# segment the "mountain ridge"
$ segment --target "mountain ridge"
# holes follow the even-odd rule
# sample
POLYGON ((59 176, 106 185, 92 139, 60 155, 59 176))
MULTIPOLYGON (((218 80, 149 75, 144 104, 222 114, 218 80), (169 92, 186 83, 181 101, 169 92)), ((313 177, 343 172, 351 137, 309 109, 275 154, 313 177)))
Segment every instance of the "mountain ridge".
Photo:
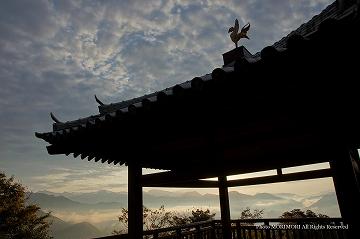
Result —
MULTIPOLYGON (((81 193, 55 193, 52 196, 50 191, 43 191, 30 194, 30 201, 38 204, 45 208, 61 209, 90 210, 94 208, 99 209, 109 209, 126 207, 127 203, 127 192, 115 192, 104 190, 98 190, 100 191, 81 193), (62 195, 70 195, 69 198, 62 195), (106 199, 109 195, 111 196, 106 199)), ((254 195, 250 195, 230 190, 229 195, 230 201, 235 202, 239 202, 252 205, 258 207, 262 206, 266 207, 278 201, 282 204, 290 204, 294 206, 305 208, 322 208, 337 205, 336 197, 334 192, 322 195, 305 197, 294 194, 282 193, 275 194, 269 193, 258 193, 254 195), (311 199, 312 201, 308 200, 306 207, 304 204, 305 199, 311 199), (318 204, 327 204, 325 206, 318 204), (325 198, 321 201, 324 196, 325 198)), ((217 194, 209 193, 202 194, 196 191, 173 192, 164 190, 153 189, 148 191, 143 191, 144 205, 151 207, 158 207, 163 204, 169 207, 187 205, 191 205, 195 206, 203 204, 218 204, 219 197, 217 194)))
MULTIPOLYGON (((69 231, 75 233, 83 228, 96 235, 87 238, 102 236, 110 233, 119 226, 117 217, 121 212, 121 208, 127 208, 127 193, 123 192, 114 192, 103 190, 84 193, 56 193, 52 196, 50 191, 34 193, 31 194, 32 201, 41 207, 53 211, 62 218, 64 222, 72 221, 69 231), (111 195, 111 197, 106 200, 106 195, 111 195), (88 220, 90 225, 82 222, 88 220), (70 195, 68 199, 65 195, 70 195), (78 222, 73 224, 74 220, 78 222)), ((283 212, 298 208, 303 210, 310 209, 317 213, 326 214, 332 217, 338 217, 340 216, 335 193, 313 196, 302 196, 294 194, 285 194, 260 193, 253 195, 244 194, 237 191, 230 191, 229 195, 231 215, 234 219, 239 218, 241 212, 248 207, 252 209, 264 209, 264 218, 275 217, 279 217, 283 212)), ((220 218, 219 203, 219 195, 212 193, 208 193, 202 194, 196 191, 186 191, 176 192, 157 190, 143 191, 144 205, 150 208, 158 208, 164 204, 167 211, 182 211, 184 212, 198 208, 209 208, 212 212, 216 213, 216 218, 220 218)), ((81 234, 76 237, 67 237, 69 238, 81 238, 81 234)), ((66 237, 54 237, 61 239, 66 237)), ((66 229, 62 234, 66 234, 66 229)))

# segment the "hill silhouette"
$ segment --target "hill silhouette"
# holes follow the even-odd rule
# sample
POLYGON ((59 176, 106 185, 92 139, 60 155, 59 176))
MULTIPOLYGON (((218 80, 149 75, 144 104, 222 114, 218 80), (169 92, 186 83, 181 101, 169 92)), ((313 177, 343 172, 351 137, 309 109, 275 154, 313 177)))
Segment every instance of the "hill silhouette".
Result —
MULTIPOLYGON (((73 223, 67 222, 55 216, 51 215, 47 218, 47 220, 50 224, 49 232, 51 237, 55 239, 66 239, 70 238, 87 239, 89 238, 105 236, 107 234, 106 233, 100 230, 93 225, 87 222, 75 223, 73 223)), ((45 212, 40 210, 38 214, 42 216, 46 214, 45 212)))

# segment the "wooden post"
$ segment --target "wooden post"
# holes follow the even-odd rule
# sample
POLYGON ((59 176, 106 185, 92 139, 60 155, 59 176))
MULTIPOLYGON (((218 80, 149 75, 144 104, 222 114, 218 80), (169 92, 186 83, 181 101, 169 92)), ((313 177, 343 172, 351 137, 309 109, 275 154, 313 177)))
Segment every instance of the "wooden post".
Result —
POLYGON ((215 221, 212 221, 211 224, 211 232, 210 239, 216 239, 216 226, 215 221))
POLYGON ((129 238, 138 239, 142 239, 143 229, 143 208, 142 187, 141 182, 142 170, 141 166, 135 163, 129 163, 128 168, 128 232, 129 238))
POLYGON ((200 225, 198 225, 194 228, 196 229, 196 234, 195 238, 197 239, 201 239, 201 232, 200 225))
POLYGON ((241 238, 241 228, 240 221, 236 221, 236 238, 241 238))
MULTIPOLYGON (((265 239, 270 239, 271 238, 270 234, 271 230, 269 227, 269 229, 265 229, 265 239)), ((270 224, 268 220, 264 220, 264 225, 269 226, 270 224)))
POLYGON ((227 180, 226 176, 220 176, 219 178, 218 176, 219 189, 220 207, 221 215, 222 227, 223 239, 231 239, 231 226, 230 215, 229 198, 228 193, 227 180))
POLYGON ((180 228, 179 228, 177 229, 176 230, 176 239, 181 239, 182 237, 182 232, 180 228))
POLYGON ((360 224, 358 220, 358 216, 360 215, 360 196, 359 177, 356 171, 355 165, 359 165, 359 162, 353 161, 358 159, 358 154, 355 150, 350 151, 346 150, 339 150, 333 154, 334 156, 330 162, 330 165, 333 172, 333 179, 337 197, 340 210, 344 223, 349 225, 349 238, 356 238, 356 234, 355 232, 358 228, 360 224))

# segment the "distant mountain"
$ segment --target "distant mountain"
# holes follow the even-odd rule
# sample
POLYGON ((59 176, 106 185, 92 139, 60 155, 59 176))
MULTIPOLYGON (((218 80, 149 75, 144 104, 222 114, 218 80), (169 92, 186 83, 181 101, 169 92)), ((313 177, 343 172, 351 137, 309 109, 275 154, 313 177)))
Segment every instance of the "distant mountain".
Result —
MULTIPOLYGON (((123 192, 114 192, 102 190, 101 191, 86 193, 69 193, 50 195, 50 192, 35 193, 31 194, 31 201, 37 204, 42 208, 46 208, 66 217, 67 213, 71 215, 68 219, 78 218, 78 221, 91 220, 100 232, 105 230, 108 234, 119 225, 117 218, 122 207, 127 207, 127 193, 123 192)), ((231 217, 235 219, 240 217, 241 212, 247 207, 254 209, 264 209, 264 213, 263 217, 279 217, 282 213, 296 208, 303 209, 310 209, 317 213, 322 213, 334 217, 340 216, 335 193, 313 196, 302 196, 294 194, 280 194, 260 193, 253 195, 242 194, 237 191, 230 191, 229 195, 231 211, 231 217)), ((179 191, 173 192, 160 190, 155 190, 143 191, 143 199, 144 205, 150 208, 158 208, 163 204, 166 210, 186 210, 198 207, 205 208, 209 207, 212 211, 216 213, 216 218, 220 218, 219 205, 219 195, 210 193, 202 194, 196 191, 179 191)), ((76 227, 86 227, 90 232, 99 233, 95 229, 86 224, 81 224, 76 227)), ((56 222, 57 228, 62 227, 66 229, 69 225, 62 223, 61 220, 56 222)))
POLYGON ((178 193, 174 192, 166 191, 164 190, 152 189, 144 193, 146 194, 157 197, 177 197, 178 195, 178 193))
POLYGON ((179 206, 183 206, 188 205, 190 209, 194 206, 200 206, 205 204, 208 205, 218 204, 218 196, 216 195, 212 197, 207 197, 210 195, 205 196, 195 191, 179 192, 160 192, 151 190, 148 192, 143 192, 143 198, 144 204, 148 207, 152 207, 157 208, 164 204, 168 208, 179 206))
POLYGON ((125 192, 114 192, 106 190, 101 190, 93 192, 79 193, 72 193, 68 192, 60 193, 56 193, 48 191, 44 190, 46 191, 40 191, 36 193, 41 193, 54 196, 63 196, 74 201, 80 202, 81 203, 94 204, 98 203, 115 202, 119 202, 126 201, 127 203, 127 193, 125 192))
POLYGON ((230 200, 250 200, 254 199, 254 197, 250 195, 245 194, 237 192, 238 191, 231 191, 230 190, 229 195, 230 200))
POLYGON ((278 217, 284 212, 296 208, 303 208, 302 203, 291 199, 284 198, 270 194, 266 193, 261 193, 253 196, 249 195, 242 195, 242 197, 235 199, 230 196, 231 217, 235 218, 239 218, 241 213, 244 209, 248 207, 253 210, 255 209, 264 210, 263 218, 267 218, 278 217))
POLYGON ((261 200, 279 200, 284 199, 284 198, 276 196, 272 194, 268 193, 259 193, 253 196, 256 197, 254 198, 261 200))
POLYGON ((30 203, 39 204, 43 209, 66 208, 76 208, 80 207, 81 203, 73 201, 63 196, 56 196, 43 193, 31 193, 28 202, 30 203))
MULTIPOLYGON (((54 238, 55 239, 65 239, 72 238, 83 239, 81 238, 87 239, 95 237, 99 237, 104 236, 109 233, 105 233, 101 231, 94 226, 89 223, 85 222, 73 224, 73 223, 66 222, 57 217, 50 215, 47 219, 47 220, 50 224, 50 236, 54 238)), ((41 210, 37 213, 41 216, 47 214, 41 210)))
POLYGON ((84 222, 80 223, 74 224, 62 230, 56 231, 55 235, 54 233, 54 238, 57 239, 67 239, 71 238, 82 239, 86 239, 98 237, 105 236, 103 232, 102 232, 97 228, 91 224, 86 222, 84 222))
MULTIPOLYGON (((43 193, 32 193, 29 199, 29 203, 40 205, 42 209, 59 210, 63 210, 78 211, 76 212, 82 211, 86 211, 96 209, 106 210, 107 209, 113 209, 115 208, 120 209, 127 206, 127 199, 125 203, 123 198, 122 203, 120 198, 120 202, 116 201, 114 202, 110 202, 88 203, 84 203, 72 200, 64 196, 56 196, 50 195, 43 193)), ((122 197, 127 197, 126 195, 122 197)))
MULTIPOLYGON (((55 232, 61 230, 63 230, 68 227, 72 225, 73 224, 64 221, 59 218, 54 216, 50 214, 50 215, 46 220, 49 224, 50 222, 50 235, 53 236, 54 236, 55 232)), ((44 211, 40 210, 38 213, 39 216, 44 216, 46 213, 44 211)))
POLYGON ((194 191, 190 191, 192 192, 185 192, 181 194, 181 197, 186 197, 197 198, 201 198, 203 195, 198 192, 194 191))
POLYGON ((100 191, 84 193, 75 195, 69 195, 68 197, 73 200, 78 202, 94 204, 95 203, 100 203, 121 202, 127 202, 127 193, 125 192, 114 192, 106 190, 100 190, 100 191))
POLYGON ((331 217, 338 217, 340 216, 339 209, 335 192, 324 195, 324 196, 320 197, 322 198, 316 202, 308 207, 306 208, 315 212, 325 214, 331 217))
MULTIPOLYGON (((300 196, 295 194, 283 193, 274 194, 266 193, 260 193, 253 195, 242 194, 236 191, 229 191, 230 202, 239 210, 246 207, 255 208, 263 208, 267 211, 280 213, 280 210, 291 208, 314 208, 314 210, 319 210, 326 211, 328 207, 335 215, 338 210, 336 197, 334 193, 327 194, 323 196, 300 196)), ((96 210, 120 209, 127 206, 127 192, 114 192, 103 190, 95 192, 83 193, 68 193, 52 195, 50 191, 45 191, 31 194, 30 201, 39 204, 42 208, 79 211, 96 210)), ((172 192, 163 190, 153 189, 143 193, 144 203, 147 207, 153 208, 157 208, 164 204, 167 209, 178 206, 189 206, 189 207, 206 205, 212 207, 218 207, 219 203, 219 196, 215 194, 201 194, 196 191, 188 191, 172 192)), ((273 212, 271 215, 275 215, 273 212)))
POLYGON ((203 195, 204 200, 208 201, 212 201, 219 200, 219 196, 215 194, 211 194, 207 193, 203 195))
POLYGON ((289 193, 276 193, 273 195, 275 195, 286 198, 294 197, 299 196, 297 194, 289 193))
POLYGON ((331 193, 329 194, 323 195, 320 200, 319 200, 315 203, 310 206, 312 207, 324 207, 333 206, 337 201, 336 195, 335 193, 331 193))
POLYGON ((66 198, 67 194, 66 192, 62 193, 51 192, 51 191, 46 190, 42 190, 35 193, 41 193, 49 195, 58 196, 65 196, 66 198))
POLYGON ((312 205, 318 201, 324 196, 322 195, 313 195, 315 196, 311 196, 304 198, 303 198, 300 200, 302 204, 306 207, 308 207, 312 205))

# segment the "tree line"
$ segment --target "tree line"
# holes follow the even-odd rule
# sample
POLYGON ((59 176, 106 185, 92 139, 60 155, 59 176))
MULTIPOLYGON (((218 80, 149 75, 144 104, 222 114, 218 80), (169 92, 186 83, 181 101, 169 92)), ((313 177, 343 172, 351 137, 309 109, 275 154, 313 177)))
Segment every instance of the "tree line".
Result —
MULTIPOLYGON (((164 204, 158 209, 151 209, 143 206, 143 220, 144 230, 153 230, 167 227, 176 226, 180 226, 192 223, 201 222, 206 221, 213 220, 216 214, 211 212, 210 209, 206 209, 196 208, 192 209, 190 213, 179 212, 175 211, 169 211, 165 209, 164 204)), ((330 218, 326 215, 322 214, 317 214, 311 210, 304 211, 300 209, 294 209, 290 211, 286 211, 279 217, 284 219, 303 218, 330 218)), ((241 213, 239 219, 259 219, 263 218, 264 209, 256 209, 252 210, 247 206, 241 213)), ((127 233, 128 223, 128 210, 122 207, 121 213, 118 218, 120 225, 122 229, 118 230, 114 230, 113 234, 123 234, 127 233)))

